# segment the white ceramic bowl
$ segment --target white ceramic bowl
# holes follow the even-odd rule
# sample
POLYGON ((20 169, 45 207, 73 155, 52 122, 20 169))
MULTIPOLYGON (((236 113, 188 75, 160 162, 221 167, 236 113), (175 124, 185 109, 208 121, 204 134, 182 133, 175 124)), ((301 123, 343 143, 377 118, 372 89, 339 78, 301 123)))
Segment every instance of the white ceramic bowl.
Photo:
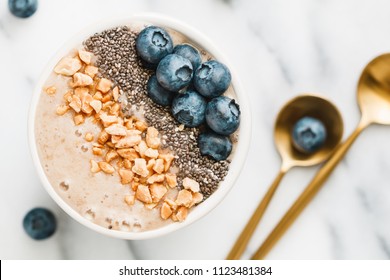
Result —
POLYGON ((50 195, 64 211, 80 223, 100 233, 113 237, 125 239, 135 240, 152 238, 164 235, 189 225, 204 216, 217 206, 224 198, 233 186, 244 164, 249 146, 251 135, 251 121, 250 108, 244 91, 232 66, 219 50, 202 33, 183 23, 171 18, 155 14, 141 14, 128 17, 124 19, 117 19, 92 25, 85 29, 79 33, 65 44, 50 61, 44 70, 35 88, 29 114, 29 140, 33 161, 43 185, 50 195), (94 223, 85 218, 68 205, 56 192, 49 182, 46 176, 38 155, 34 128, 36 109, 43 85, 50 74, 53 70, 56 63, 72 49, 94 33, 117 26, 129 24, 133 21, 141 21, 163 27, 169 27, 182 33, 195 43, 206 50, 214 57, 228 66, 232 74, 232 83, 237 97, 237 101, 241 109, 241 121, 240 125, 239 138, 228 174, 215 192, 205 201, 192 210, 185 221, 181 223, 173 223, 154 230, 142 232, 129 232, 110 230, 94 223))

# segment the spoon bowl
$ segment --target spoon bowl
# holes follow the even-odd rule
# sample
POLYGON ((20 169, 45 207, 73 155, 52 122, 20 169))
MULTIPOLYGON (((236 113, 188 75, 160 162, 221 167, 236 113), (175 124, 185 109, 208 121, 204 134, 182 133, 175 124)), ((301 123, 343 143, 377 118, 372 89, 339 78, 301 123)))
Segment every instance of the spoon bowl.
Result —
POLYGON ((370 123, 375 123, 379 124, 390 125, 390 54, 384 54, 377 57, 366 66, 362 74, 358 83, 357 96, 363 119, 370 123))
POLYGON ((284 167, 287 169, 293 166, 309 166, 321 163, 328 158, 335 148, 340 143, 343 133, 343 123, 341 115, 337 108, 328 100, 319 96, 310 94, 306 94, 297 97, 291 100, 283 107, 278 115, 275 123, 274 134, 275 143, 282 158, 284 167), (304 153, 297 150, 292 143, 292 130, 297 121, 303 117, 312 117, 321 121, 326 128, 327 134, 326 140, 322 147, 317 151, 313 153, 304 153))

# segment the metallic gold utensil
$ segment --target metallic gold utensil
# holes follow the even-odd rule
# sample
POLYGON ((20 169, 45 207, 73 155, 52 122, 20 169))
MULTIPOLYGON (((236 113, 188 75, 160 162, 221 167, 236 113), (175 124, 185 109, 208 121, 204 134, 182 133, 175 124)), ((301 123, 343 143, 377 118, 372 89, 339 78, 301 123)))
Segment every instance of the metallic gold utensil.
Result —
POLYGON ((251 237, 264 213, 272 198, 280 182, 287 171, 296 166, 309 166, 321 163, 329 157, 341 140, 343 132, 343 124, 341 116, 338 110, 331 102, 324 98, 310 94, 306 94, 297 97, 289 101, 281 110, 276 119, 274 130, 274 135, 275 143, 282 159, 281 167, 278 174, 237 240, 226 259, 239 259, 244 251, 251 237), (291 138, 292 130, 296 122, 304 116, 310 116, 321 120, 325 126, 328 134, 326 141, 322 147, 314 153, 310 154, 301 153, 293 147, 291 138))
POLYGON ((377 57, 368 64, 363 71, 358 83, 357 94, 358 101, 361 112, 361 119, 356 129, 344 143, 338 147, 338 148, 332 156, 322 167, 301 195, 292 206, 253 256, 252 259, 263 259, 307 205, 315 195, 337 165, 341 160, 357 137, 365 128, 374 123, 385 125, 390 125, 390 52, 377 57))

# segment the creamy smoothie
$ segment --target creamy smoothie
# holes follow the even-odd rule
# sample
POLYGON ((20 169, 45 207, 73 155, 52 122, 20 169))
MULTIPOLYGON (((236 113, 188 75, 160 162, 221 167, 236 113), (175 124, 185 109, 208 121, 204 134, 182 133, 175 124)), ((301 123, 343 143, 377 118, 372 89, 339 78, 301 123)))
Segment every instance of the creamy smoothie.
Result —
MULTIPOLYGON (((84 41, 82 45, 76 46, 56 67, 48 78, 42 91, 36 112, 35 131, 38 152, 42 166, 51 185, 64 201, 84 217, 101 226, 109 229, 134 232, 152 230, 176 222, 182 222, 194 207, 201 207, 201 202, 208 198, 216 189, 227 173, 229 164, 233 158, 235 146, 238 138, 238 130, 229 136, 233 144, 233 150, 226 160, 217 161, 200 154, 197 144, 197 137, 204 128, 189 128, 178 122, 171 116, 169 108, 152 103, 146 92, 146 85, 154 70, 147 69, 137 56, 134 45, 138 34, 148 24, 140 22, 97 33, 84 41)), ((166 27, 175 44, 188 43, 199 49, 203 61, 211 60, 212 56, 181 34, 166 27)), ((223 95, 234 99, 234 90, 231 85, 223 95)))

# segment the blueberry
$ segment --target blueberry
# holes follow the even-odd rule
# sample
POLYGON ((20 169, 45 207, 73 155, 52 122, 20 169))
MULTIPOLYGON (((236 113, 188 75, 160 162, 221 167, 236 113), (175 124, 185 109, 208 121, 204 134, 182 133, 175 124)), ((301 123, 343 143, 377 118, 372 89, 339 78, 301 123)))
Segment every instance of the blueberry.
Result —
POLYGON ((27 18, 31 16, 36 12, 38 5, 38 1, 36 0, 9 0, 8 2, 8 6, 11 13, 15 16, 21 18, 27 18))
POLYGON ((179 94, 175 97, 172 103, 172 113, 175 119, 179 122, 189 127, 196 127, 203 123, 205 119, 205 112, 207 103, 205 99, 198 92, 194 91, 187 90, 185 93, 179 94))
POLYGON ((226 91, 230 84, 231 80, 231 75, 229 69, 223 64, 215 60, 211 60, 202 64, 199 68, 196 69, 194 76, 194 83, 195 87, 199 93, 206 97, 211 98, 219 96, 226 91))
POLYGON ((176 94, 176 93, 169 91, 165 89, 158 83, 156 75, 152 75, 149 80, 147 84, 147 92, 149 97, 156 103, 163 106, 167 106, 171 105, 172 101, 176 94))
POLYGON ((192 46, 188 44, 182 44, 174 47, 173 52, 173 53, 184 57, 188 59, 192 64, 194 70, 195 70, 199 67, 202 62, 200 54, 198 50, 192 46))
POLYGON ((55 217, 51 211, 47 209, 43 208, 34 208, 28 212, 25 216, 23 220, 23 226, 28 235, 32 238, 36 240, 40 240, 45 239, 51 236, 55 232, 56 228, 56 221, 55 217))
POLYGON ((172 55, 168 55, 161 60, 157 68, 156 73, 157 79, 161 86, 170 91, 177 92, 190 84, 193 74, 193 68, 191 62, 187 59, 181 56, 174 54, 170 54, 172 55))
POLYGON ((229 137, 220 135, 212 131, 208 131, 200 134, 198 138, 198 143, 200 151, 202 155, 207 155, 217 161, 224 160, 229 156, 232 150, 232 144, 229 137))
POLYGON ((213 99, 208 103, 205 114, 207 123, 210 128, 215 132, 219 134, 227 136, 231 134, 236 131, 239 126, 240 120, 240 112, 239 105, 235 101, 235 100, 225 96, 221 96, 213 99))
POLYGON ((159 27, 153 26, 149 26, 141 31, 138 36, 136 40, 136 49, 138 54, 146 63, 146 65, 157 65, 160 61, 164 57, 169 54, 172 53, 173 47, 172 39, 171 38, 167 31, 159 27))
POLYGON ((327 134, 326 129, 322 122, 316 118, 310 117, 303 117, 294 125, 292 133, 293 144, 296 149, 302 152, 307 153, 312 153, 318 150, 325 142, 327 134))

